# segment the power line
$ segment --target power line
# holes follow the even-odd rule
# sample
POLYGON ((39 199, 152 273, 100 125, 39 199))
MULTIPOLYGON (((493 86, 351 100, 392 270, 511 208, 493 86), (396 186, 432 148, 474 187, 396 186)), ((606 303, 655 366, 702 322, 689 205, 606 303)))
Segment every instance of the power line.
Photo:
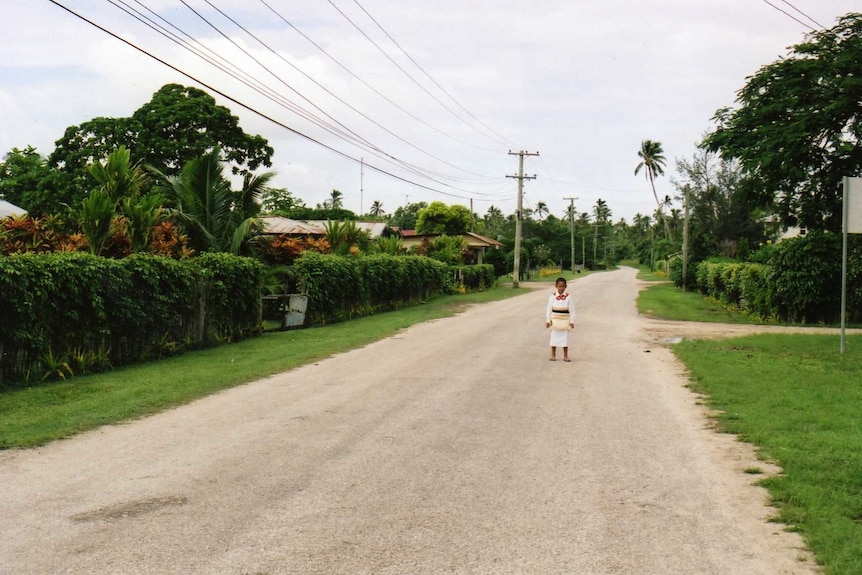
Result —
POLYGON ((789 6, 794 10, 815 24, 822 29, 826 29, 826 27, 821 24, 816 20, 814 19, 787 0, 780 0, 785 4, 789 6))
POLYGON ((382 26, 357 0, 352 0, 383 33, 431 82, 455 103, 463 111, 482 126, 501 139, 501 141, 509 144, 513 144, 502 135, 488 126, 473 114, 432 77, 382 26))
POLYGON ((346 14, 331 0, 326 1, 367 40, 376 48, 397 68, 424 92, 428 95, 443 108, 466 125, 472 128, 478 132, 491 139, 489 135, 481 131, 465 119, 424 86, 412 75, 397 62, 357 24, 346 14))
MULTIPOLYGON (((48 0, 53 4, 110 36, 154 60, 250 112, 270 122, 343 158, 359 163, 361 160, 314 138, 281 122, 207 83, 104 27, 69 8, 56 0, 48 0)), ((471 198, 447 192, 416 182, 365 162, 364 165, 377 172, 415 187, 446 196, 461 199, 467 200, 471 198)))
POLYGON ((403 107, 380 91, 346 66, 288 20, 280 13, 264 0, 258 0, 278 18, 313 46, 341 69, 391 105, 405 114, 409 117, 430 129, 436 134, 442 135, 461 144, 478 149, 489 151, 500 151, 500 148, 491 148, 475 144, 456 137, 424 120, 403 107))
POLYGON ((768 0, 763 0, 763 2, 777 10, 803 26, 806 27, 812 31, 817 31, 815 28, 799 19, 780 7, 774 4, 768 0))
MULTIPOLYGON (((220 64, 187 42, 181 39, 123 1, 117 0, 126 7, 118 6, 114 0, 107 0, 113 5, 182 47, 191 52, 263 96, 293 112, 323 129, 331 134, 367 151, 417 176, 425 178, 445 187, 470 194, 486 195, 481 192, 476 192, 453 186, 436 178, 441 177, 458 182, 457 178, 422 168, 391 155, 360 136, 333 118, 287 84, 284 84, 311 104, 343 129, 324 120, 314 114, 291 102, 258 80, 246 73, 214 51, 201 44, 187 33, 163 18, 159 18, 173 28, 202 47, 204 51, 208 52, 225 64, 220 64)), ((180 1, 206 23, 266 70, 272 72, 235 43, 209 21, 182 1, 180 1)), ((155 13, 138 0, 135 2, 154 15, 155 13)), ((499 179, 486 178, 490 181, 499 181, 499 179)))
MULTIPOLYGON (((368 121, 408 146, 452 168, 475 176, 491 178, 456 165, 447 161, 408 141, 350 104, 288 60, 256 35, 212 3, 210 0, 203 1, 237 27, 251 37, 267 50, 339 102, 368 121)), ((202 19, 226 39, 279 81, 299 95, 322 113, 346 129, 346 127, 291 87, 274 72, 212 24, 196 11, 189 7, 185 0, 179 0, 185 5, 191 9, 202 19)), ((354 131, 349 130, 351 134, 358 136, 354 131)), ((375 147, 379 152, 386 153, 380 149, 375 147)), ((370 144, 366 139, 361 139, 370 144)))

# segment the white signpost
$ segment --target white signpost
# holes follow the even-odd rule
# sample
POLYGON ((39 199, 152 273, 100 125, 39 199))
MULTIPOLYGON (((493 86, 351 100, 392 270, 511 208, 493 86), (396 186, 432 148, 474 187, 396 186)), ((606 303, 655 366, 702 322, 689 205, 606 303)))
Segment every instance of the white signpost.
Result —
POLYGON ((862 177, 845 177, 843 181, 843 233, 841 315, 840 353, 844 354, 845 348, 846 310, 846 292, 848 249, 848 233, 862 233, 862 177))

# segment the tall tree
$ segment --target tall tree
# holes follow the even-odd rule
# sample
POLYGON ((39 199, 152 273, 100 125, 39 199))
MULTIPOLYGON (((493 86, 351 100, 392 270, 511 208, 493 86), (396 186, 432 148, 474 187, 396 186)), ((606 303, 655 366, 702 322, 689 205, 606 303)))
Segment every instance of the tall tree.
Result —
POLYGON ((99 117, 68 128, 60 139, 55 142, 55 148, 48 159, 48 164, 58 171, 56 210, 64 203, 73 204, 86 195, 96 185, 87 167, 104 159, 115 149, 123 145, 130 150, 133 157, 167 175, 176 175, 187 162, 206 154, 216 147, 221 149, 234 174, 250 173, 262 166, 270 167, 273 150, 264 138, 247 134, 241 128, 237 117, 233 116, 228 108, 218 105, 210 95, 199 89, 168 83, 154 94, 153 98, 129 117, 113 118, 99 117))
POLYGON ((485 233, 493 237, 503 234, 506 226, 506 220, 501 210, 492 204, 488 209, 483 219, 484 223, 485 233))
POLYGON ((716 128, 706 139, 705 144, 711 151, 720 151, 724 158, 738 158, 746 181, 746 200, 773 209, 786 225, 800 224, 811 229, 841 230, 842 177, 862 175, 862 83, 859 63, 862 52, 862 14, 852 13, 841 17, 833 28, 809 33, 804 42, 791 47, 788 55, 760 69, 737 94, 736 108, 722 108, 715 114, 716 128))
POLYGON ((304 207, 303 201, 295 196, 286 188, 268 188, 261 194, 261 212, 265 214, 280 215, 278 216, 289 217, 289 213, 296 208, 304 207))
POLYGON ((419 212, 416 224, 416 231, 425 234, 436 234, 459 235, 469 231, 473 222, 473 216, 468 208, 461 205, 454 205, 448 206, 442 202, 435 201, 419 212))
POLYGON ((646 177, 650 184, 657 205, 659 217, 664 222, 666 237, 670 240, 670 231, 668 223, 664 218, 662 201, 661 203, 655 188, 655 178, 663 174, 666 160, 663 154, 663 148, 660 142, 647 139, 642 140, 641 147, 637 154, 640 160, 633 173, 636 175, 643 169, 646 177))
POLYGON ((426 202, 409 203, 405 206, 399 206, 389 220, 390 225, 402 229, 410 230, 415 229, 418 213, 428 205, 426 202))

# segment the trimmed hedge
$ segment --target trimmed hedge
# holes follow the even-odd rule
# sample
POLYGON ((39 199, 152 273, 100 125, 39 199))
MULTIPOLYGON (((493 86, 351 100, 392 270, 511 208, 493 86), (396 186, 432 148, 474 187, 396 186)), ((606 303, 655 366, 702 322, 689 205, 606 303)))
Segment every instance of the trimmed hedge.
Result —
POLYGON ((444 292, 449 268, 444 263, 423 256, 395 256, 380 254, 357 257, 343 257, 335 255, 304 252, 294 263, 295 280, 309 293, 309 303, 306 315, 306 325, 318 326, 379 312, 395 309, 419 302, 444 292))
POLYGON ((477 265, 469 265, 449 266, 452 272, 456 281, 468 291, 483 291, 493 286, 496 281, 496 274, 494 266, 490 264, 481 264, 477 265))
POLYGON ((177 260, 160 256, 138 255, 119 260, 104 258, 81 253, 18 254, 0 259, 0 384, 33 381, 98 371, 133 362, 174 353, 181 349, 248 336, 260 330, 260 289, 263 267, 255 260, 222 254, 205 254, 195 259, 177 260))
MULTIPOLYGON (((805 236, 782 241, 772 249, 768 264, 703 261, 697 267, 696 278, 699 291, 725 304, 738 307, 764 319, 777 319, 783 321, 809 323, 837 323, 840 318, 842 237, 839 233, 813 232, 805 236)), ((848 322, 862 322, 862 237, 849 236, 847 300, 848 322)))

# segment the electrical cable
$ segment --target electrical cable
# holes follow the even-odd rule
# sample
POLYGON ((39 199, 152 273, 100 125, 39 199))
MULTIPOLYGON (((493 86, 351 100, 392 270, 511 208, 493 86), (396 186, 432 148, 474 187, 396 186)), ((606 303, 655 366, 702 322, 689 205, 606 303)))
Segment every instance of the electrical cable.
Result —
POLYGON ((762 0, 767 4, 790 18, 803 26, 807 27, 812 31, 818 31, 810 25, 797 18, 788 12, 779 7, 768 0, 762 0))
POLYGON ((388 103, 419 123, 430 129, 436 134, 442 135, 461 144, 486 151, 503 152, 506 148, 491 148, 478 145, 456 137, 441 129, 432 125, 414 114, 391 99, 346 66, 288 20, 280 13, 264 0, 258 0, 278 18, 345 72, 388 103))
POLYGON ((515 146, 513 142, 509 141, 506 137, 488 126, 466 108, 428 73, 382 26, 357 0, 352 0, 384 34, 431 82, 447 96, 467 114, 482 126, 501 139, 502 142, 515 146))
MULTIPOLYGON (((494 179, 494 178, 457 166, 425 150, 403 138, 353 106, 320 83, 284 57, 253 33, 208 0, 203 1, 241 30, 251 37, 267 50, 339 102, 354 112, 406 145, 454 169, 486 179, 494 179)), ((291 87, 278 75, 230 38, 196 11, 189 7, 185 0, 179 0, 185 5, 191 9, 210 26, 267 72, 287 87, 292 90, 327 117, 337 122, 335 119, 300 93, 291 87)), ((338 124, 357 136, 355 132, 338 122, 338 124)), ((449 177, 440 173, 437 177, 449 177)), ((386 153, 380 149, 375 147, 379 152, 386 153)))
MULTIPOLYGON (((471 198, 443 191, 414 181, 363 161, 285 124, 209 84, 106 28, 64 5, 57 0, 47 0, 53 4, 79 19, 152 59, 248 111, 278 126, 343 158, 359 163, 378 173, 421 189, 449 197, 467 200, 471 198)), ((484 200, 473 198, 476 201, 494 201, 490 199, 484 200)))
MULTIPOLYGON (((424 92, 442 107, 466 125, 480 133, 482 133, 485 137, 494 140, 486 133, 481 131, 444 103, 442 100, 432 93, 399 64, 375 41, 331 0, 326 1, 365 38, 376 48, 397 68, 424 92)), ((506 140, 502 140, 497 142, 502 144, 506 140)))
POLYGON ((825 30, 827 28, 821 24, 816 20, 814 19, 787 0, 780 0, 785 4, 789 6, 794 10, 815 24, 820 28, 825 30))
MULTIPOLYGON (((354 139, 348 134, 280 96, 260 82, 249 76, 215 52, 201 45, 206 50, 235 70, 239 70, 239 74, 226 70, 224 66, 217 63, 186 42, 178 39, 152 20, 120 0, 128 9, 119 7, 114 0, 108 0, 108 2, 195 54, 255 91, 315 124, 332 134, 379 156, 384 160, 407 170, 417 176, 425 178, 445 187, 471 194, 485 195, 484 193, 459 188, 438 180, 433 176, 435 172, 415 166, 396 157, 392 156, 356 135, 354 139), (239 78, 238 74, 251 80, 239 78), (254 82, 258 86, 253 86, 250 82, 254 82), (150 23, 145 22, 141 19, 147 19, 150 23), (263 90, 269 93, 264 94, 263 90)), ((163 18, 158 17, 163 21, 194 41, 198 43, 195 39, 163 18)), ((147 9, 150 13, 155 13, 140 2, 136 0, 136 3, 147 9)), ((439 176, 455 180, 459 179, 443 174, 439 176)), ((212 24, 202 18, 206 23, 215 28, 212 24)))

